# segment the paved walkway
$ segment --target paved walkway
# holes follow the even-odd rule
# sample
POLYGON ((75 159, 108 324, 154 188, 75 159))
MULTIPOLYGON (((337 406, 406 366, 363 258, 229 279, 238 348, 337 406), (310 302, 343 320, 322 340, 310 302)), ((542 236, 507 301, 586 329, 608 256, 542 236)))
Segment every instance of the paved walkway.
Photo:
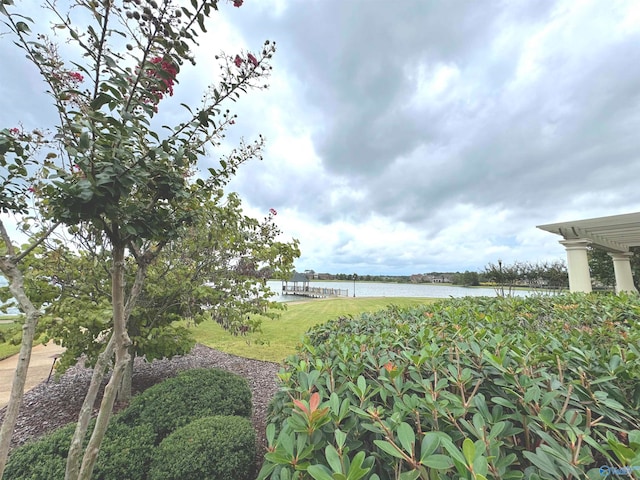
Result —
MULTIPOLYGON (((51 342, 45 346, 41 344, 35 345, 33 348, 25 386, 25 392, 29 390, 48 378, 55 357, 61 354, 65 349, 51 342)), ((18 354, 0 361, 0 409, 7 405, 9 401, 14 374, 18 358, 18 354)))

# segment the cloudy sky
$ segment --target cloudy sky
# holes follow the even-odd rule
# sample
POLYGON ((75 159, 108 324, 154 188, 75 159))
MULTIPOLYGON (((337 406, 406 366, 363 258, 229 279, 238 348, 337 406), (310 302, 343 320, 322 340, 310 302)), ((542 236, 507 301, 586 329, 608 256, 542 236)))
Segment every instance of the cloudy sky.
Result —
MULTIPOLYGON (((537 261, 565 259, 558 237, 537 229, 535 225, 640 211, 640 2, 608 0, 581 1, 291 0, 246 0, 240 9, 223 2, 197 52, 198 67, 181 75, 175 101, 197 101, 217 69, 213 56, 222 50, 230 54, 257 51, 266 39, 278 42, 269 91, 254 91, 231 108, 239 115, 226 147, 243 137, 249 140, 261 133, 268 139, 264 159, 244 165, 230 187, 241 194, 248 213, 263 217, 271 207, 278 211, 277 220, 287 238, 299 238, 302 254, 296 265, 298 270, 312 269, 319 272, 398 275, 436 271, 480 271, 490 262, 537 261)), ((47 120, 43 105, 50 102, 40 94, 42 88, 32 68, 6 38, 1 38, 0 125, 12 125, 18 120, 28 125, 47 120)))

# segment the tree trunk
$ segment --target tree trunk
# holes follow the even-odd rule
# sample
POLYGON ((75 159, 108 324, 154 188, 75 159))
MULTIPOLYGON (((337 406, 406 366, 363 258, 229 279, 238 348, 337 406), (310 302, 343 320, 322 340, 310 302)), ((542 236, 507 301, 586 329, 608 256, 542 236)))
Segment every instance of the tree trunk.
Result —
POLYGON ((130 402, 132 394, 132 378, 135 356, 133 350, 133 346, 129 346, 129 360, 124 373, 117 396, 117 401, 127 404, 130 402))
POLYGON ((77 424, 68 454, 65 475, 65 480, 70 480, 78 478, 82 451, 82 446, 87 430, 97 395, 105 373, 107 368, 110 364, 114 349, 115 342, 113 332, 105 349, 99 356, 94 368, 90 385, 82 405, 77 424))
MULTIPOLYGON (((74 436, 69 451, 65 475, 65 480, 74 480, 79 478, 80 458, 82 451, 82 446, 88 427, 96 397, 107 367, 109 366, 116 345, 115 326, 105 350, 101 353, 95 366, 90 386, 82 406, 74 436)), ((149 263, 155 258, 157 252, 149 249, 140 259, 134 283, 124 310, 124 317, 125 327, 141 292, 149 263)), ((124 299, 124 267, 122 272, 122 295, 124 299)), ((116 296, 113 296, 114 314, 116 296)), ((114 288, 115 282, 113 282, 112 289, 114 288)), ((116 274, 114 269, 112 276, 116 274)), ((111 406, 109 412, 113 411, 111 406)), ((127 363, 132 366, 132 362, 127 363)), ((114 367, 114 377, 116 372, 114 367)))
POLYGON ((0 432, 0 479, 2 478, 8 456, 10 443, 23 399, 24 387, 26 382, 27 372, 30 361, 35 332, 40 313, 34 306, 27 296, 24 290, 23 278, 21 273, 11 258, 0 258, 0 269, 10 284, 10 291, 19 304, 22 310, 26 315, 26 321, 22 328, 22 340, 17 364, 13 380, 10 398, 0 432))
POLYGON ((129 353, 128 349, 131 342, 126 329, 126 323, 124 293, 125 288, 124 277, 125 264, 124 259, 125 250, 123 245, 114 245, 112 253, 113 262, 112 281, 113 329, 115 356, 115 363, 112 375, 106 387, 94 429, 84 454, 78 479, 83 480, 90 480, 92 475, 102 441, 110 420, 118 388, 129 360, 129 353))
MULTIPOLYGON (((142 254, 138 254, 137 259, 137 269, 135 279, 130 292, 128 300, 125 307, 125 323, 128 327, 129 318, 133 309, 134 308, 141 293, 150 263, 153 262, 161 248, 160 246, 156 248, 150 248, 142 254)), ((130 358, 121 383, 118 393, 118 401, 128 404, 130 402, 132 394, 132 379, 135 356, 132 344, 129 348, 129 354, 130 358)))

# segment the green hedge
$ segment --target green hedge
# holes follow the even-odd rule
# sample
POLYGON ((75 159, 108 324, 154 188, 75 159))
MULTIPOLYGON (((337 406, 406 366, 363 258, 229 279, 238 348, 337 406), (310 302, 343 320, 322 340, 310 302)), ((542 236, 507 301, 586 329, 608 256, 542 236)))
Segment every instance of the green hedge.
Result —
MULTIPOLYGON (((251 414, 251 392, 245 379, 235 374, 217 369, 194 369, 182 373, 150 388, 134 398, 127 409, 113 418, 106 433, 95 468, 93 478, 97 480, 143 480, 147 477, 155 447, 170 433, 196 419, 216 415, 235 415, 249 418, 251 414)), ((5 478, 20 480, 40 480, 63 479, 68 451, 76 424, 70 424, 38 440, 18 448, 11 454, 6 469, 5 478)), ((253 467, 255 455, 255 444, 249 454, 248 467, 253 467)), ((238 458, 243 458, 244 453, 239 454, 238 458)), ((192 468, 200 468, 198 464, 192 468)))
POLYGON ((26 479, 37 480, 64 479, 66 458, 76 424, 69 424, 36 441, 28 443, 14 450, 9 457, 4 474, 6 478, 18 480, 26 479))
POLYGON ((149 480, 183 480, 187 479, 210 480, 251 480, 256 452, 256 444, 255 432, 250 421, 246 418, 235 416, 213 416, 199 419, 178 429, 162 441, 156 450, 149 476, 149 480))
POLYGON ((602 478, 599 467, 620 468, 640 465, 640 296, 583 294, 543 297, 453 299, 407 310, 395 308, 354 319, 340 319, 315 327, 304 340, 298 355, 289 358, 280 376, 285 386, 272 402, 267 433, 269 448, 259 479, 308 478, 327 480, 342 475, 350 479, 529 479, 602 478))
MULTIPOLYGON (((155 447, 155 433, 149 425, 143 425, 132 428, 118 423, 116 417, 107 430, 93 474, 93 480, 145 480, 155 447)), ((61 428, 46 436, 18 448, 10 454, 3 478, 15 480, 51 480, 64 479, 67 455, 76 424, 74 423, 61 428)), ((90 429, 94 428, 92 422, 90 429)))
POLYGON ((238 375, 220 369, 195 369, 185 371, 146 390, 133 398, 131 404, 122 414, 120 421, 129 425, 150 424, 156 433, 158 443, 172 432, 198 418, 219 415, 233 415, 249 417, 252 409, 251 392, 245 379, 238 375))

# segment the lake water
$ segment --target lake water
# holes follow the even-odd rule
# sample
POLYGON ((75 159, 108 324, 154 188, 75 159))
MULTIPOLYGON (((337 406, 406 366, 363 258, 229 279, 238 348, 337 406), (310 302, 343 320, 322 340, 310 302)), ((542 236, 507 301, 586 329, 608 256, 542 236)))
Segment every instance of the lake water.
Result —
MULTIPOLYGON (((493 288, 467 287, 432 284, 409 284, 374 282, 355 282, 355 297, 409 297, 442 298, 474 296, 486 296, 493 297, 497 294, 493 288)), ((354 290, 354 283, 347 281, 340 282, 324 281, 309 282, 310 287, 348 290, 348 296, 353 298, 354 290)), ((291 295, 280 295, 282 288, 282 281, 270 280, 267 284, 276 295, 271 299, 275 301, 286 302, 300 300, 306 297, 291 295)), ((518 296, 530 295, 530 291, 517 290, 512 293, 518 296)), ((18 313, 18 309, 10 308, 6 313, 18 313)), ((7 282, 0 276, 0 285, 7 282)))
MULTIPOLYGON (((355 282, 355 297, 411 297, 442 298, 474 296, 486 296, 495 297, 497 292, 492 288, 455 286, 432 284, 412 284, 373 282, 355 282)), ((347 281, 338 282, 326 281, 314 281, 309 283, 309 287, 328 288, 333 289, 348 290, 348 296, 353 298, 354 290, 354 283, 347 281)), ((284 302, 298 300, 305 297, 293 295, 277 295, 271 299, 284 302)), ((272 280, 267 282, 270 289, 278 294, 283 290, 281 281, 272 280)), ((530 295, 530 291, 517 290, 512 293, 518 296, 530 295)), ((290 288, 293 283, 289 283, 290 288)))

